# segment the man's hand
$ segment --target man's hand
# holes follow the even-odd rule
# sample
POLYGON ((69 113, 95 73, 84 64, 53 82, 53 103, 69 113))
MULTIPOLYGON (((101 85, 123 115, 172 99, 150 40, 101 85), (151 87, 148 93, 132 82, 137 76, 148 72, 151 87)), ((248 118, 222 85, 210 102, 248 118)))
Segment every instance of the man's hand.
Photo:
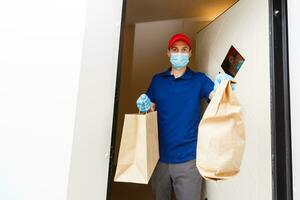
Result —
MULTIPOLYGON (((231 76, 225 73, 220 73, 216 76, 214 84, 214 91, 216 91, 219 86, 220 85, 222 81, 227 80, 232 81, 234 78, 231 76)), ((233 92, 235 89, 235 85, 233 84, 231 84, 232 90, 233 92)))
MULTIPOLYGON (((214 84, 214 89, 209 95, 209 97, 210 101, 213 97, 215 93, 215 92, 221 83, 222 81, 227 80, 232 81, 233 79, 233 77, 225 73, 220 73, 216 76, 214 84)), ((232 90, 233 92, 235 89, 235 85, 233 84, 231 84, 232 90)))
MULTIPOLYGON (((144 113, 150 110, 150 108, 152 112, 152 107, 153 107, 149 98, 146 94, 143 94, 137 99, 136 104, 139 110, 139 111, 144 113)), ((155 104, 154 105, 155 107, 155 104)))

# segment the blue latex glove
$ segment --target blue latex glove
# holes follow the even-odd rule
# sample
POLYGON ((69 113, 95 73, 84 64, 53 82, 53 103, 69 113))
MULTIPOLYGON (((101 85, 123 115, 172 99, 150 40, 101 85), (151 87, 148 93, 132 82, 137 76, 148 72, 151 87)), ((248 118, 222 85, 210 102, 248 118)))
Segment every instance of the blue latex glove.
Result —
POLYGON ((144 113, 150 110, 151 106, 151 102, 149 98, 146 94, 143 94, 137 99, 136 104, 139 110, 139 111, 144 113))
MULTIPOLYGON (((222 81, 227 80, 232 81, 233 79, 233 77, 225 73, 220 73, 216 76, 214 84, 214 91, 216 91, 219 86, 220 85, 222 81)), ((233 92, 235 89, 235 85, 233 84, 231 84, 232 90, 233 92)))

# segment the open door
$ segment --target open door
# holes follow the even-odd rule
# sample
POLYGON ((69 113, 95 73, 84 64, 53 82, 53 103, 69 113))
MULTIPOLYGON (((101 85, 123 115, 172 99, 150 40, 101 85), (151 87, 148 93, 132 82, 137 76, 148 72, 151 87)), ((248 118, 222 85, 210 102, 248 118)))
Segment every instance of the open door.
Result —
MULTIPOLYGON (((119 56, 119 80, 116 95, 115 113, 112 144, 112 154, 108 192, 107 199, 138 200, 142 199, 147 200, 153 199, 150 184, 144 185, 125 183, 117 183, 112 181, 117 160, 123 123, 125 113, 137 113, 138 111, 135 104, 136 100, 141 93, 145 92, 149 85, 151 79, 154 74, 165 70, 170 66, 167 55, 167 49, 166 47, 168 39, 175 33, 184 33, 190 37, 193 43, 193 52, 196 51, 196 42, 197 32, 207 25, 217 17, 232 6, 237 0, 225 1, 213 1, 209 0, 205 1, 178 1, 168 0, 164 1, 128 0, 126 6, 126 11, 123 19, 122 46, 122 51, 119 56), (182 13, 178 12, 182 7, 185 7, 182 13), (153 15, 154 9, 156 14, 153 15)), ((196 60, 196 52, 190 62, 190 67, 197 71, 196 60)))
POLYGON ((111 128, 113 119, 113 115, 117 69, 118 65, 119 37, 120 37, 121 19, 123 0, 107 1, 87 0, 87 12, 83 45, 82 60, 77 101, 75 125, 70 168, 67 199, 70 200, 98 200, 106 198, 108 172, 111 137, 111 128))
MULTIPOLYGON (((234 76, 237 83, 236 93, 243 108, 246 131, 246 149, 240 174, 230 180, 217 182, 207 181, 203 198, 208 200, 229 199, 261 200, 282 199, 290 199, 290 164, 289 154, 290 146, 288 121, 282 122, 288 114, 288 103, 282 111, 280 107, 280 102, 285 103, 288 98, 282 95, 282 89, 286 87, 286 82, 277 84, 286 74, 279 75, 286 63, 284 60, 277 59, 285 53, 274 47, 281 43, 281 50, 285 48, 282 42, 283 35, 277 34, 285 28, 279 22, 278 13, 285 9, 279 1, 255 0, 227 1, 217 9, 199 9, 204 16, 179 15, 170 3, 165 2, 128 0, 123 20, 124 24, 122 35, 122 51, 119 56, 119 68, 115 107, 111 157, 107 199, 153 199, 150 185, 143 185, 123 183, 114 183, 113 179, 124 116, 125 113, 137 113, 135 102, 139 95, 145 92, 153 75, 164 70, 170 65, 166 55, 166 44, 171 35, 180 32, 187 34, 192 40, 196 47, 189 67, 205 73, 213 80, 217 73, 224 71, 230 59, 235 58, 235 64, 230 67, 237 67, 239 61, 239 69, 235 68, 234 76), (280 144, 281 139, 285 140, 284 144, 280 144), (281 134, 282 129, 285 133, 281 134)), ((189 13, 195 13, 193 8, 198 9, 196 5, 189 5, 192 1, 185 1, 184 9, 189 13)), ((204 1, 197 6, 209 5, 219 5, 214 1, 204 1)), ((180 2, 175 1, 182 7, 180 2)))

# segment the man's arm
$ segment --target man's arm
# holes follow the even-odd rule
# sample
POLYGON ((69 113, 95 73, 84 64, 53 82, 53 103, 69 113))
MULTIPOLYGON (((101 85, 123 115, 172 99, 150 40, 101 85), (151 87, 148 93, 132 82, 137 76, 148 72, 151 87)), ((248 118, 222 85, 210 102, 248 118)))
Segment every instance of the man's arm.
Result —
POLYGON ((201 97, 205 97, 206 101, 209 103, 213 96, 214 92, 214 83, 210 78, 205 75, 203 76, 204 80, 201 92, 201 97))

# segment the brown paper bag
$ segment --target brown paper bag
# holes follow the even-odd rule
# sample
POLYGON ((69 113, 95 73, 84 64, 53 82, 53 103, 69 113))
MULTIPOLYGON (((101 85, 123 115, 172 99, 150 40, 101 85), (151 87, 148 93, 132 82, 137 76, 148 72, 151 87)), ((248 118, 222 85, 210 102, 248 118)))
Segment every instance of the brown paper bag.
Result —
POLYGON ((158 135, 157 118, 157 112, 152 112, 144 114, 126 114, 124 122, 118 160, 116 172, 114 179, 114 181, 121 182, 127 182, 147 184, 159 159, 158 135))
POLYGON ((197 167, 202 176, 206 179, 219 180, 227 179, 235 175, 239 172, 244 150, 245 142, 245 134, 244 125, 242 120, 241 109, 240 105, 235 95, 232 91, 229 81, 223 81, 220 86, 219 86, 207 108, 199 125, 198 133, 197 154, 197 167))

